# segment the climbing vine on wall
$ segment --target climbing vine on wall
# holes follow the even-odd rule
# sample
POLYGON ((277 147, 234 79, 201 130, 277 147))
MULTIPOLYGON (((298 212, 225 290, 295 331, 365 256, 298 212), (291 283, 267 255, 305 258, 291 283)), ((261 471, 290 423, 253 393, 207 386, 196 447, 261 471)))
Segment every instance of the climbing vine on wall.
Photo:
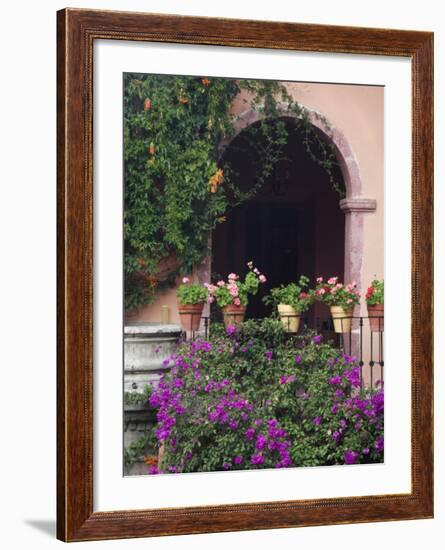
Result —
POLYGON ((309 155, 326 170, 334 187, 333 170, 336 159, 333 150, 319 138, 309 120, 309 114, 305 108, 292 100, 283 84, 275 81, 246 80, 125 73, 124 78, 124 250, 125 309, 133 309, 151 301, 156 290, 171 283, 179 273, 190 273, 193 266, 199 263, 208 252, 208 235, 217 223, 223 222, 226 211, 251 198, 271 174, 276 163, 283 157, 288 131, 283 120, 283 107, 297 122, 309 155), (233 101, 244 90, 243 101, 264 115, 259 123, 244 130, 246 143, 258 150, 255 177, 250 189, 242 191, 234 184, 237 175, 224 157, 221 145, 223 139, 232 136, 234 119, 230 109, 233 101))

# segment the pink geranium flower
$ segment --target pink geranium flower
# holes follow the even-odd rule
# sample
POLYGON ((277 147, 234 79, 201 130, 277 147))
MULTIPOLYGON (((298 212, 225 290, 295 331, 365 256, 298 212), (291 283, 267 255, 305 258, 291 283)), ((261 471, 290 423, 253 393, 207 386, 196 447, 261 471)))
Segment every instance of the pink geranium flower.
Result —
POLYGON ((183 277, 182 282, 184 284, 186 284, 191 280, 187 277, 183 277))
POLYGON ((232 284, 229 284, 227 288, 228 288, 229 292, 233 297, 237 297, 239 293, 238 288, 236 284, 230 283, 232 284))

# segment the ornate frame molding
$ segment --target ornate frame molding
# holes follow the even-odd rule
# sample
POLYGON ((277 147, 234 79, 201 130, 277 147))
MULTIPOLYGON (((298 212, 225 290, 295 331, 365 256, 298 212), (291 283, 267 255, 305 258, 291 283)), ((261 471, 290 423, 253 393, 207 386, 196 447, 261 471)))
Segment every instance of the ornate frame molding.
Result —
MULTIPOLYGON (((432 318, 433 274, 433 34, 424 32, 173 16, 150 14, 69 9, 58 12, 57 96, 58 120, 58 223, 58 417, 57 537, 66 541, 122 538, 361 522, 429 518, 433 516, 433 323, 432 318), (412 140, 413 154, 412 177, 412 466, 412 490, 405 494, 383 495, 198 507, 100 512, 93 512, 93 243, 92 90, 93 44, 96 39, 165 42, 295 50, 409 57, 412 63, 412 140)), ((350 216, 362 215, 351 211, 350 216)))

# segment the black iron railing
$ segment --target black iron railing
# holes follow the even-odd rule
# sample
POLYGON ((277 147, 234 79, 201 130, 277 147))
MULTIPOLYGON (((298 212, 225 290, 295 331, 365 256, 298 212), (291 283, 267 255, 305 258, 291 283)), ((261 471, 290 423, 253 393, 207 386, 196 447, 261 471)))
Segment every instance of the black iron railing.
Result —
MULTIPOLYGON (((336 318, 306 317, 293 314, 286 314, 279 317, 289 338, 302 335, 306 330, 311 329, 323 337, 323 341, 330 341, 345 354, 355 357, 360 369, 362 384, 373 386, 383 380, 384 370, 384 316, 367 317, 363 316, 344 316, 336 318)), ((193 340, 197 338, 208 339, 210 324, 210 317, 199 315, 199 319, 191 320, 190 327, 200 327, 195 330, 183 331, 181 338, 185 340, 193 340)), ((236 324, 244 320, 244 314, 234 312, 231 316, 231 323, 236 324)))

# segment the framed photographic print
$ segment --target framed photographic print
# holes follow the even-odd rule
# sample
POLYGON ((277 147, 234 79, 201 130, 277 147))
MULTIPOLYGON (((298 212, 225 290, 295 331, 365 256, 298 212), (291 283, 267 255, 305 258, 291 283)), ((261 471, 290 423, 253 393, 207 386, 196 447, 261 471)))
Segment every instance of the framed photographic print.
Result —
POLYGON ((433 236, 433 33, 68 9, 58 12, 58 539, 71 541, 423 518, 433 516, 432 240, 433 236))

